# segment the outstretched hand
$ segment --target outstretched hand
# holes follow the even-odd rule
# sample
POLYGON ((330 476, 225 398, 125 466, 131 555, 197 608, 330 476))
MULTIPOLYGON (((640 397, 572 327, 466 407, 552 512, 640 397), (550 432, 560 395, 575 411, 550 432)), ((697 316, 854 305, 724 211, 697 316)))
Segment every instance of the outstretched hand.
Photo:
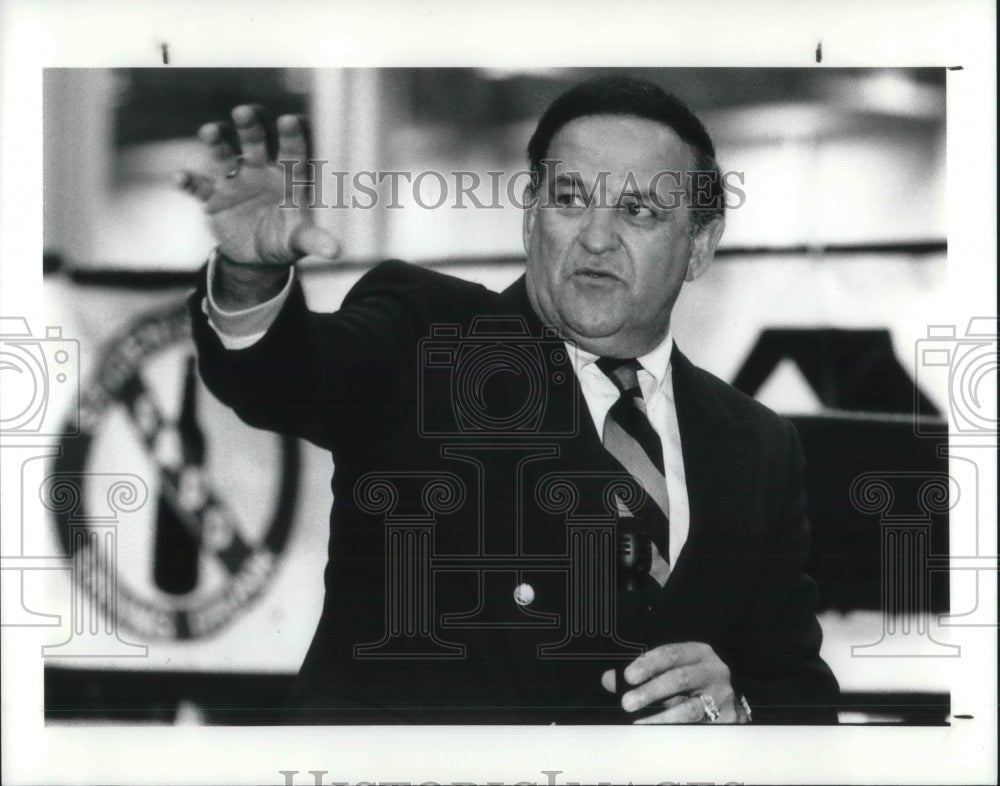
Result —
POLYGON ((231 111, 240 151, 229 142, 221 123, 208 123, 197 134, 209 149, 212 165, 210 174, 184 170, 177 175, 178 186, 202 201, 222 255, 233 263, 250 266, 287 267, 303 256, 312 255, 330 259, 339 254, 338 244, 331 235, 314 224, 309 213, 307 187, 300 184, 306 177, 308 152, 304 130, 299 119, 291 115, 281 116, 277 122, 277 156, 269 157, 266 132, 256 108, 242 104, 231 111), (284 167, 289 167, 294 177, 289 177, 284 167))

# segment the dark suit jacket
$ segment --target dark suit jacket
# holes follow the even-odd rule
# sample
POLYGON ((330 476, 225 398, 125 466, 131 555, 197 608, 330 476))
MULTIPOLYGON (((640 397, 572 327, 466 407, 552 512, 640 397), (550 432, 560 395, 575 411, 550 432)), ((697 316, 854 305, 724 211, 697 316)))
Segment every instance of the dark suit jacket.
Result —
POLYGON ((531 311, 523 278, 502 293, 401 262, 387 262, 364 275, 335 314, 309 313, 298 284, 265 338, 246 350, 225 351, 201 311, 205 280, 190 301, 201 372, 208 387, 251 425, 298 435, 332 451, 335 465, 325 607, 290 701, 290 721, 303 723, 426 722, 469 723, 615 722, 630 720, 599 683, 603 670, 632 660, 642 648, 680 641, 708 642, 729 667, 735 691, 746 695, 758 722, 836 722, 837 683, 818 653, 822 634, 814 615, 817 588, 801 571, 808 547, 801 448, 791 424, 673 352, 673 380, 690 502, 690 535, 668 582, 639 616, 620 621, 614 590, 614 509, 608 487, 628 477, 601 444, 562 343, 531 311), (527 606, 515 602, 514 587, 529 584, 535 597, 527 606))

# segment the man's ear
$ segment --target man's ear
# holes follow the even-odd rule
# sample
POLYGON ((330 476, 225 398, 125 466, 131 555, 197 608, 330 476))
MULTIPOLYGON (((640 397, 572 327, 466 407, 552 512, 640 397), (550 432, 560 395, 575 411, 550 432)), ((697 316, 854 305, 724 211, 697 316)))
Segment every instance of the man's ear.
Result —
POLYGON ((721 216, 716 216, 707 225, 701 228, 692 240, 692 248, 685 280, 692 281, 698 278, 707 270, 713 259, 717 247, 723 234, 725 226, 725 219, 721 216))
POLYGON ((523 198, 523 224, 522 228, 523 242, 525 253, 529 253, 530 240, 536 216, 536 212, 538 208, 538 200, 535 192, 531 184, 525 187, 523 198))

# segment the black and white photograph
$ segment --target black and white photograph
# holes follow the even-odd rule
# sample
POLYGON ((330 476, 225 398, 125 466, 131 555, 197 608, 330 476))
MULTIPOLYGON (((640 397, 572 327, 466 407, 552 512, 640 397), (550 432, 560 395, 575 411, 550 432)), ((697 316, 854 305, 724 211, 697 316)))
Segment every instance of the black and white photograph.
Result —
POLYGON ((4 14, 1 394, 4 782, 29 783, 694 782, 975 782, 996 778, 996 385, 995 80, 995 39, 969 22, 993 19, 990 6, 969 1, 890 34, 826 14, 768 34, 766 52, 739 36, 739 11, 714 35, 694 10, 678 11, 688 36, 668 24, 672 6, 631 17, 549 8, 515 46, 504 38, 536 12, 464 14, 344 11, 344 24, 319 4, 294 4, 294 24, 272 4, 249 4, 245 15, 184 4, 142 20, 102 2, 79 30, 106 32, 89 52, 52 4, 46 17, 19 3, 4 14), (234 25, 213 49, 211 29, 226 18, 234 25), (967 47, 944 34, 969 30, 967 47), (610 35, 635 28, 634 44, 610 35))

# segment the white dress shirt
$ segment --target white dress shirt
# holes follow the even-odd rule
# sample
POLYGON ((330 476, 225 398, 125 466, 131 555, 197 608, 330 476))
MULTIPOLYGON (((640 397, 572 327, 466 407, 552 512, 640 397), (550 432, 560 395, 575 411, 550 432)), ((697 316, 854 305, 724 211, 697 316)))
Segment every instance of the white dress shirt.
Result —
MULTIPOLYGON (((649 419, 662 444, 667 489, 669 501, 669 563, 674 566, 688 537, 690 515, 680 435, 676 414, 670 359, 673 346, 672 336, 669 331, 663 341, 649 353, 637 359, 642 367, 637 373, 649 419)), ((226 349, 245 349, 262 338, 280 311, 289 294, 294 276, 294 268, 290 268, 289 279, 282 291, 270 300, 248 309, 233 311, 222 311, 212 296, 216 257, 214 251, 208 262, 208 296, 202 301, 202 309, 226 349)), ((567 349, 598 435, 602 435, 605 418, 620 394, 618 388, 595 364, 598 357, 567 343, 567 349)))
MULTIPOLYGON (((674 566, 688 536, 690 515, 680 435, 676 414, 670 359, 673 346, 672 336, 669 331, 663 341, 649 353, 636 359, 642 366, 637 373, 649 420, 660 439, 662 446, 669 506, 669 563, 674 566)), ((619 388, 596 365, 597 356, 568 344, 567 349, 598 435, 603 434, 604 422, 610 409, 620 396, 619 388)))

